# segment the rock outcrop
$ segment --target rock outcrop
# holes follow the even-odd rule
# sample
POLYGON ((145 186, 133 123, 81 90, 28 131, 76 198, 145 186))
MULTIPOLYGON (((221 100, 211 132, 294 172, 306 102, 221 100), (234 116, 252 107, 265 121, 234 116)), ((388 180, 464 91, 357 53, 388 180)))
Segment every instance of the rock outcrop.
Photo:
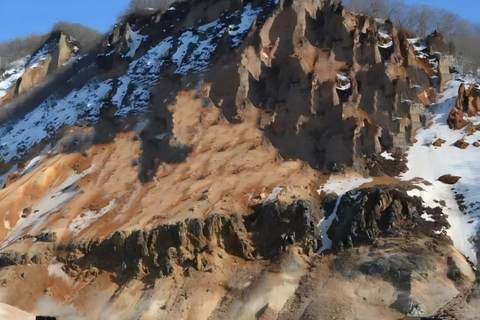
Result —
POLYGON ((77 54, 78 48, 74 39, 62 32, 53 32, 48 39, 31 57, 27 62, 25 66, 25 70, 21 76, 3 97, 0 97, 0 105, 7 103, 23 93, 28 91, 44 81, 49 75, 53 74, 56 70, 60 69, 73 57, 77 54))
POLYGON ((441 231, 442 227, 449 227, 448 222, 439 208, 434 209, 423 207, 421 198, 415 197, 409 197, 405 191, 389 187, 374 187, 350 192, 342 197, 336 212, 336 217, 327 233, 332 240, 334 250, 339 251, 361 245, 372 244, 380 237, 403 237, 408 235, 423 236, 435 236, 435 231, 441 231), (425 213, 434 216, 435 222, 426 221, 420 216, 425 213))
POLYGON ((480 85, 476 84, 468 84, 462 83, 459 88, 457 100, 455 106, 452 110, 447 120, 447 123, 451 129, 458 130, 463 128, 469 123, 464 119, 464 115, 465 116, 471 117, 476 115, 480 110, 480 85))
POLYGON ((116 271, 117 273, 140 272, 166 276, 172 274, 174 266, 188 267, 193 265, 197 270, 205 270, 208 266, 208 256, 219 247, 229 254, 241 257, 246 260, 254 260, 260 258, 272 258, 281 255, 289 245, 298 245, 304 253, 310 255, 317 252, 318 248, 319 231, 317 226, 322 216, 319 205, 312 202, 299 200, 287 205, 277 200, 266 202, 257 213, 250 216, 234 216, 214 215, 204 220, 198 219, 189 219, 174 225, 163 225, 150 230, 142 230, 130 232, 118 231, 105 240, 73 244, 64 249, 68 250, 67 261, 71 268, 94 266, 102 270, 116 271), (78 259, 74 253, 77 251, 81 253, 78 259))
MULTIPOLYGON (((46 297, 87 319, 311 319, 321 315, 328 319, 381 318, 398 319, 405 315, 432 314, 473 284, 473 272, 466 259, 457 252, 445 232, 448 224, 441 208, 427 208, 419 197, 410 197, 404 188, 414 188, 413 182, 401 181, 396 177, 407 170, 404 148, 414 143, 415 132, 429 121, 428 106, 435 102, 449 74, 447 58, 437 52, 445 49, 438 33, 426 39, 411 39, 391 22, 351 13, 337 1, 271 0, 243 1, 176 1, 169 10, 130 16, 114 27, 97 57, 91 56, 70 72, 84 70, 62 86, 58 97, 52 93, 36 112, 62 114, 58 121, 32 123, 42 138, 35 143, 24 132, 26 125, 0 141, 0 153, 9 162, 2 166, 2 175, 18 164, 19 171, 10 174, 8 184, 0 193, 0 211, 4 223, 0 225, 0 296, 30 312, 46 297), (329 177, 330 170, 355 177, 358 172, 372 176, 371 187, 344 193, 352 187, 348 184, 336 188, 341 195, 317 193, 329 177), (55 148, 53 154, 36 156, 43 149, 55 148), (27 137, 10 147, 10 137, 27 137), (324 244, 327 248, 332 240, 332 250, 317 254, 324 244), (322 228, 325 222, 332 223, 328 231, 322 228)), ((15 90, 25 92, 43 76, 40 72, 61 67, 73 54, 50 51, 38 59, 38 74, 28 73, 15 90)))

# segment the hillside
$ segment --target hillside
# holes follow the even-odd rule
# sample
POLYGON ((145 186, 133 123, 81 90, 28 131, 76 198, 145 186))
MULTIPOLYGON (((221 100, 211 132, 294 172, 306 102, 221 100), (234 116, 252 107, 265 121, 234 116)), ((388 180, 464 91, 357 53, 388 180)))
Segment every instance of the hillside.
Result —
POLYGON ((477 151, 480 146, 480 86, 473 75, 461 74, 447 40, 438 31, 420 38, 388 21, 352 12, 335 1, 271 0, 251 1, 195 0, 174 2, 168 9, 126 15, 89 54, 80 50, 77 40, 63 31, 54 32, 34 54, 11 63, 0 77, 0 229, 0 300, 8 310, 70 319, 400 319, 407 316, 436 316, 442 319, 475 319, 480 302, 477 285, 479 204, 477 151))

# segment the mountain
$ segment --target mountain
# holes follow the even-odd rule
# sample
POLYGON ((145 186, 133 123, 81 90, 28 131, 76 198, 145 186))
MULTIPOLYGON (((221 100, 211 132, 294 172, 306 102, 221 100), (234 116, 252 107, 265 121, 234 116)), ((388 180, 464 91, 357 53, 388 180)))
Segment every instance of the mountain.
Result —
POLYGON ((0 105, 4 104, 12 100, 21 94, 33 88, 42 82, 46 77, 62 67, 75 57, 77 53, 80 49, 75 43, 74 39, 61 32, 56 32, 51 34, 45 43, 30 57, 26 57, 13 62, 4 71, 0 80, 0 88, 3 88, 0 92, 0 105))
POLYGON ((64 33, 56 33, 31 57, 13 63, 3 74, 6 101, 0 107, 0 213, 5 223, 0 224, 0 301, 31 314, 70 319, 399 319, 406 316, 435 316, 441 319, 475 319, 479 304, 476 272, 478 245, 477 145, 478 86, 473 75, 462 75, 449 43, 439 32, 416 38, 390 21, 353 13, 336 1, 265 0, 245 1, 195 0, 174 2, 167 10, 128 13, 90 54, 75 49, 75 40, 64 33), (29 75, 38 68, 44 78, 29 75), (35 90, 21 89, 23 82, 31 85, 35 90))

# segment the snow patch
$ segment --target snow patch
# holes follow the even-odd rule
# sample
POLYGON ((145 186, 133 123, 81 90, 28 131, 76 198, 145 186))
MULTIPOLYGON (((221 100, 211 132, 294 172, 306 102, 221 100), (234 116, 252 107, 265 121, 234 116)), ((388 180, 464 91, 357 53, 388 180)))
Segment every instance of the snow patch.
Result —
POLYGON ((124 56, 129 57, 134 57, 135 54, 137 50, 141 44, 143 40, 147 38, 148 36, 141 35, 139 32, 141 31, 132 31, 131 34, 130 44, 129 47, 129 52, 124 56))
POLYGON ((392 153, 388 153, 387 151, 385 151, 380 154, 384 159, 389 160, 395 160, 391 154, 392 153))
POLYGON ((103 216, 115 208, 115 199, 112 199, 107 206, 103 208, 99 211, 95 211, 89 210, 83 213, 72 221, 68 229, 69 232, 75 235, 79 234, 82 231, 91 225, 103 216))
POLYGON ((463 82, 458 80, 452 80, 447 90, 443 93, 439 103, 430 108, 434 114, 432 126, 418 130, 416 138, 419 141, 410 148, 408 155, 408 170, 401 179, 408 180, 419 177, 432 183, 432 185, 421 185, 424 191, 412 190, 408 194, 421 196, 426 205, 432 207, 439 206, 434 200, 444 200, 447 206, 442 209, 447 216, 451 227, 446 233, 452 238, 457 249, 471 260, 476 263, 476 252, 472 241, 480 227, 480 220, 476 217, 480 212, 480 193, 478 189, 478 182, 480 178, 480 163, 478 159, 478 148, 468 147, 462 150, 452 145, 459 139, 464 139, 471 144, 480 139, 480 131, 468 137, 465 130, 451 130, 446 123, 447 117, 455 104, 459 85, 463 82), (436 179, 445 174, 449 174, 462 177, 453 187, 442 183, 436 179), (456 193, 465 196, 466 213, 462 213, 455 199, 456 193), (438 137, 447 141, 442 147, 437 148, 431 145, 438 137))

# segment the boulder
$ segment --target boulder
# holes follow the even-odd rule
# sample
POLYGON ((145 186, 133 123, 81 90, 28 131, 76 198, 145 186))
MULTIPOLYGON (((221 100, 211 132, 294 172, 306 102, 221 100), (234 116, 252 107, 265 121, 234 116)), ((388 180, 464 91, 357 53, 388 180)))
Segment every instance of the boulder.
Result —
POLYGON ((474 147, 480 147, 480 142, 476 141, 472 144, 474 147))
POLYGON ((468 123, 464 118, 464 114, 463 111, 457 108, 453 108, 449 115, 447 119, 447 123, 450 129, 457 130, 459 130, 465 127, 468 123))
POLYGON ((10 250, 9 251, 1 252, 0 255, 0 267, 4 267, 9 266, 21 264, 22 260, 22 256, 18 251, 10 250))
POLYGON ((454 145, 459 148, 462 149, 466 149, 469 145, 470 144, 463 139, 460 139, 456 141, 454 145))
POLYGON ((433 144, 433 146, 437 147, 441 147, 443 143, 444 144, 447 141, 445 140, 444 140, 440 138, 436 140, 433 144))
POLYGON ((462 177, 450 175, 451 174, 445 174, 447 175, 443 175, 437 179, 437 180, 442 182, 446 184, 450 184, 452 185, 456 183, 462 177))
POLYGON ((39 242, 55 242, 57 237, 56 236, 56 232, 52 232, 48 231, 50 232, 43 232, 36 236, 36 241, 39 242))
POLYGON ((480 110, 480 92, 478 89, 479 85, 466 85, 463 83, 459 86, 457 101, 448 118, 447 123, 451 129, 455 129, 456 130, 461 129, 467 125, 467 123, 464 119, 464 113, 471 117, 476 115, 480 110))

